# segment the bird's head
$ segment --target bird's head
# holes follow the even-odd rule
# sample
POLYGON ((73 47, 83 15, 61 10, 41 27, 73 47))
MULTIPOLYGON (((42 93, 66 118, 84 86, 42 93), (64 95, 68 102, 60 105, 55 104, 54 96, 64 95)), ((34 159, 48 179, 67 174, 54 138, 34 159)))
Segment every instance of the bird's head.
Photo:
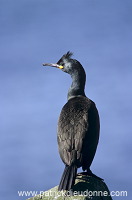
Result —
POLYGON ((64 54, 56 64, 50 63, 46 63, 42 65, 45 66, 50 66, 58 68, 67 73, 71 75, 71 76, 77 72, 81 72, 80 73, 85 70, 83 68, 79 61, 76 60, 71 58, 71 56, 74 54, 69 51, 65 54, 64 54))

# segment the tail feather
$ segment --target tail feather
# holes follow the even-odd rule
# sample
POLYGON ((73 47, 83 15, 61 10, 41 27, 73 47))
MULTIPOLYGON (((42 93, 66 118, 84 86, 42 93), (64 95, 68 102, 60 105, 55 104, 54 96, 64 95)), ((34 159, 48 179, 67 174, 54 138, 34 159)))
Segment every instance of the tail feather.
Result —
POLYGON ((63 172, 62 176, 58 189, 59 191, 64 190, 70 190, 72 187, 74 185, 77 172, 77 167, 74 165, 70 166, 65 166, 64 172, 63 172))

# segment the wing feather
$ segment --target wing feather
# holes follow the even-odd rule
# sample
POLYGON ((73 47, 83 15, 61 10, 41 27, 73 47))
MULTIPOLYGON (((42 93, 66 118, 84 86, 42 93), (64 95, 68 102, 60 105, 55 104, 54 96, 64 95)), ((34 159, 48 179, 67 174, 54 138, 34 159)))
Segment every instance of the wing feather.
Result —
POLYGON ((79 165, 81 165, 82 157, 81 153, 83 144, 83 141, 85 137, 86 133, 88 129, 88 109, 85 109, 84 106, 82 106, 81 102, 72 102, 74 101, 67 103, 63 108, 61 113, 60 116, 58 124, 58 142, 60 155, 64 163, 68 165, 71 165, 73 162, 80 163, 79 165))

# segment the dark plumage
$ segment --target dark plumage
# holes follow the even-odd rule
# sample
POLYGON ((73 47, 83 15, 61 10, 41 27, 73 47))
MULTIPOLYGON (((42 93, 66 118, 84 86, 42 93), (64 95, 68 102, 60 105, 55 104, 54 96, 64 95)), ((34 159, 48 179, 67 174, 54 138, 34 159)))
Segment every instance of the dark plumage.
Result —
POLYGON ((45 65, 51 66, 59 68, 63 71, 71 75, 72 79, 72 83, 70 88, 68 92, 68 100, 62 109, 59 119, 58 124, 58 135, 57 137, 60 156, 65 165, 65 167, 59 186, 58 190, 67 190, 71 189, 75 181, 76 176, 77 172, 77 168, 82 167, 83 171, 87 170, 87 174, 97 177, 90 171, 90 166, 93 160, 96 150, 99 138, 99 131, 100 127, 99 118, 98 112, 94 102, 85 96, 84 87, 85 89, 85 83, 86 77, 85 72, 81 64, 76 60, 71 58, 72 53, 68 52, 67 54, 63 55, 61 59, 55 64, 42 64, 45 65))

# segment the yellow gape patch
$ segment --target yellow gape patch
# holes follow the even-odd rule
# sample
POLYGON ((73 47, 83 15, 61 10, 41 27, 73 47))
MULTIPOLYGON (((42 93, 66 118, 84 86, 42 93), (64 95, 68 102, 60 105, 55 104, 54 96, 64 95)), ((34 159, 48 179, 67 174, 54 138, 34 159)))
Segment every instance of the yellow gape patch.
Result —
POLYGON ((64 67, 63 66, 59 66, 59 69, 63 69, 64 67))

